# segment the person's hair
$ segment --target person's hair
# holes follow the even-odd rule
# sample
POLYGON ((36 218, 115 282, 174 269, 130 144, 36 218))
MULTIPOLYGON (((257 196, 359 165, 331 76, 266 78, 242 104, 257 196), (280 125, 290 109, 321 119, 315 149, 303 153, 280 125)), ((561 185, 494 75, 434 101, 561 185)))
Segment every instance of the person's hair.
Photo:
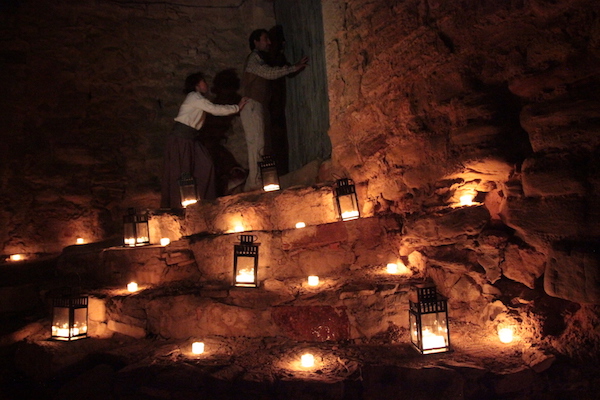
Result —
POLYGON ((250 34, 249 39, 249 45, 251 50, 255 50, 255 41, 259 41, 263 33, 268 35, 268 31, 265 29, 256 29, 250 34))
POLYGON ((196 87, 200 81, 204 80, 204 74, 200 72, 198 72, 188 76, 185 81, 184 88, 184 94, 187 94, 196 90, 196 87))

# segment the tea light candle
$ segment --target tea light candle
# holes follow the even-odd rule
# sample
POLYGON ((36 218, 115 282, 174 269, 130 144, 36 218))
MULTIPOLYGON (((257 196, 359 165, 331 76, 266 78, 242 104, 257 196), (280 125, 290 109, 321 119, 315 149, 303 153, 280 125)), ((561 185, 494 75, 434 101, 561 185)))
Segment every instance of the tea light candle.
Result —
POLYGON ((398 272, 398 265, 395 263, 388 263, 387 266, 387 272, 390 274, 397 274, 398 272))
POLYGON ((170 239, 168 238, 161 238, 160 241, 161 246, 166 246, 170 244, 170 239))
POLYGON ((84 244, 85 242, 83 238, 79 237, 76 240, 76 244, 84 244))
POLYGON ((130 292, 136 292, 138 289, 138 284, 135 282, 130 282, 127 286, 127 290, 130 292))
POLYGON ((318 286, 319 284, 319 277, 317 276, 308 276, 308 285, 311 286, 318 286))
POLYGON ((309 368, 314 366, 315 362, 314 361, 314 357, 312 354, 308 353, 307 353, 301 356, 301 366, 305 368, 309 368))
POLYGON ((12 254, 14 255, 10 255, 9 259, 11 260, 9 261, 20 261, 24 259, 24 256, 21 254, 12 254))
POLYGON ((513 328, 509 327, 504 327, 506 328, 502 328, 498 329, 498 332, 499 340, 503 343, 507 344, 512 342, 514 337, 514 333, 513 328))
POLYGON ((460 205, 463 206, 469 206, 475 204, 473 203, 474 195, 470 194, 468 194, 460 196, 459 201, 460 205))
POLYGON ((306 226, 307 225, 303 222, 298 222, 298 224, 297 222, 295 226, 297 229, 301 228, 305 228, 306 226))
POLYGON ((193 342, 192 345, 192 353, 195 354, 200 354, 204 353, 205 346, 203 342, 193 342))

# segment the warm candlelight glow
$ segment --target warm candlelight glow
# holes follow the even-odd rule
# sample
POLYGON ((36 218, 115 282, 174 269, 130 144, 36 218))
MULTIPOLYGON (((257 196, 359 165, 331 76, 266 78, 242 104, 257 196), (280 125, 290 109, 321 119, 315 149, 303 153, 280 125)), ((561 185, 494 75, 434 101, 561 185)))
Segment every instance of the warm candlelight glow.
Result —
POLYGON ((391 274, 397 274, 398 272, 398 265, 395 263, 388 263, 387 266, 387 272, 391 274))
POLYGON ((347 211, 342 213, 342 220, 345 221, 356 219, 359 217, 359 211, 355 211, 357 210, 353 211, 347 211))
POLYGON ((509 327, 504 327, 506 328, 502 328, 498 329, 498 334, 499 338, 502 343, 510 343, 512 342, 514 337, 514 333, 513 328, 509 327))
POLYGON ((57 337, 57 339, 66 338, 77 336, 87 333, 87 325, 83 323, 80 327, 76 322, 69 332, 69 324, 67 323, 61 324, 63 325, 57 324, 52 326, 52 336, 57 337))
POLYGON ((80 237, 76 239, 76 244, 84 244, 85 242, 83 238, 80 237))
POLYGON ((266 192, 279 190, 280 188, 281 187, 277 184, 268 184, 263 187, 263 190, 266 192))
POLYGON ((239 283, 254 283, 254 272, 253 268, 245 268, 247 269, 242 269, 238 270, 238 273, 236 277, 236 282, 239 283))
POLYGON ((319 284, 319 277, 317 276, 308 276, 308 285, 311 286, 318 286, 319 284))
POLYGON ((233 229, 233 232, 244 232, 244 230, 245 230, 243 225, 239 224, 237 225, 235 225, 233 229))
POLYGON ((305 228, 306 226, 307 225, 303 222, 300 222, 296 223, 295 227, 298 228, 305 228))
POLYGON ((315 363, 313 354, 308 353, 301 356, 301 366, 305 368, 309 368, 314 366, 315 363))
POLYGON ((396 262, 398 263, 388 263, 386 267, 387 273, 392 274, 394 274, 405 275, 410 273, 410 269, 401 261, 396 262))
POLYGON ((197 203, 197 201, 196 199, 192 199, 190 200, 185 200, 181 203, 184 208, 185 208, 189 205, 197 203))
POLYGON ((162 246, 166 246, 170 244, 170 239, 168 238, 161 238, 160 241, 160 245, 162 246))
POLYGON ((127 290, 130 292, 134 292, 138 291, 138 284, 135 282, 130 282, 127 286, 127 290))
POLYGON ((131 237, 127 238, 124 238, 124 244, 130 246, 135 246, 135 238, 131 237))
POLYGON ((435 334, 427 329, 423 330, 422 342, 423 352, 427 354, 428 353, 433 353, 437 351, 446 351, 445 346, 446 348, 446 343, 445 336, 435 334))
POLYGON ((149 238, 145 236, 141 236, 143 237, 138 237, 137 239, 137 243, 140 244, 147 243, 149 242, 149 238))
POLYGON ((12 261, 19 261, 24 260, 24 255, 22 254, 12 254, 14 255, 10 255, 9 259, 12 261))
POLYGON ((204 353, 205 346, 203 342, 193 342, 192 345, 192 353, 195 354, 200 354, 204 353))
POLYGON ((459 202, 461 206, 469 206, 474 204, 473 200, 475 196, 472 194, 467 194, 460 196, 459 201, 459 202))

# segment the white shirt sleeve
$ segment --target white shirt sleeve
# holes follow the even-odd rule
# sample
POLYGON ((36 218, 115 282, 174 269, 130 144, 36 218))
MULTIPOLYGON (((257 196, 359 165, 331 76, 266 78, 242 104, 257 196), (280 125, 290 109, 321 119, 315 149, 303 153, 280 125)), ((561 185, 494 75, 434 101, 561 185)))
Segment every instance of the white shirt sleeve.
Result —
POLYGON ((182 104, 175 121, 182 123, 198 130, 202 127, 207 113, 218 116, 224 116, 234 114, 240 111, 238 105, 219 105, 213 103, 197 92, 190 92, 182 104))

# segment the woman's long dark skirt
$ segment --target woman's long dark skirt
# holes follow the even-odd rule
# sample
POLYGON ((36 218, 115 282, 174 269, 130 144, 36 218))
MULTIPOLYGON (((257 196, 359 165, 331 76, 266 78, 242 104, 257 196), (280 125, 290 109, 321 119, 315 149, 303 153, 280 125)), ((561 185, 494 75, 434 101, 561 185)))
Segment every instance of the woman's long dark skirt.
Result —
POLYGON ((167 138, 164 159, 164 170, 162 182, 161 208, 182 208, 179 185, 179 180, 183 174, 188 173, 195 178, 197 194, 200 199, 213 200, 216 196, 215 174, 213 162, 205 147, 194 139, 198 132, 189 126, 176 122, 170 134, 167 138))

